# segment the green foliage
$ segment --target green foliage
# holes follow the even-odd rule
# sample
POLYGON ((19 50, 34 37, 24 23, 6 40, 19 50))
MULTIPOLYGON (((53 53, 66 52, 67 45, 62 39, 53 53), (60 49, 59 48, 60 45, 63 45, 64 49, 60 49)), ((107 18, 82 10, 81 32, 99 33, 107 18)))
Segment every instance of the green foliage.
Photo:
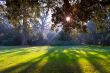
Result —
POLYGON ((81 2, 78 2, 78 1, 72 5, 70 5, 69 0, 62 0, 64 1, 64 5, 63 3, 62 7, 56 6, 54 10, 54 12, 52 16, 53 18, 52 20, 54 23, 52 27, 53 30, 55 26, 56 27, 58 23, 62 23, 64 31, 67 32, 67 31, 71 31, 71 29, 75 29, 76 28, 82 32, 86 32, 86 27, 82 24, 85 22, 86 22, 91 19, 95 22, 96 22, 97 26, 96 24, 97 28, 97 31, 102 31, 104 28, 104 19, 107 14, 109 9, 110 9, 109 4, 110 3, 106 3, 110 1, 109 0, 107 1, 91 0, 81 0, 81 2), (68 22, 65 20, 67 16, 71 17, 71 21, 69 22, 68 22))
POLYGON ((39 5, 38 0, 33 0, 35 1, 31 0, 6 0, 7 11, 7 15, 8 19, 9 19, 15 28, 15 30, 21 33, 23 34, 21 34, 22 38, 21 41, 22 39, 22 45, 26 45, 27 43, 28 38, 30 30, 30 28, 31 28, 29 23, 28 22, 28 21, 35 20, 36 20, 36 19, 40 14, 40 7, 39 9, 40 3, 39 5), (17 29, 20 25, 20 29, 18 31, 17 29))
POLYGON ((33 0, 35 1, 29 0, 6 0, 7 11, 7 15, 9 19, 10 21, 11 19, 11 23, 12 22, 14 26, 17 26, 17 24, 19 21, 20 20, 23 18, 26 18, 26 22, 27 20, 27 18, 35 18, 38 17, 39 13, 39 7, 38 0, 33 0))

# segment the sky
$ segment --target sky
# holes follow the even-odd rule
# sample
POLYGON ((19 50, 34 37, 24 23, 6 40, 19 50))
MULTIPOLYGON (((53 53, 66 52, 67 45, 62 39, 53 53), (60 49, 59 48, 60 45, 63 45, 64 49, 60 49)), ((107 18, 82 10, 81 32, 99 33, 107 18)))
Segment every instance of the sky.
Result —
POLYGON ((2 5, 6 4, 6 1, 4 0, 0 0, 0 5, 2 5))

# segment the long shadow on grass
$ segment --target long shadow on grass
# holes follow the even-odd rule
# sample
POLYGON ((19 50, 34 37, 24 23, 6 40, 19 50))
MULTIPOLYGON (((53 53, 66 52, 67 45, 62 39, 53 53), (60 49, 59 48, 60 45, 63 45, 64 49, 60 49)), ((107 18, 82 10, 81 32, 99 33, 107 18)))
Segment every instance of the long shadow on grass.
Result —
POLYGON ((77 51, 74 51, 72 50, 73 52, 69 51, 72 53, 74 52, 74 53, 76 52, 77 54, 74 54, 79 56, 79 58, 82 58, 88 60, 89 63, 100 73, 110 73, 110 70, 109 69, 110 69, 110 62, 109 62, 109 57, 108 57, 108 54, 105 53, 110 53, 105 50, 102 50, 100 46, 99 47, 95 47, 98 48, 98 50, 97 49, 92 49, 94 47, 95 48, 94 46, 93 47, 90 46, 90 47, 88 46, 88 47, 84 47, 87 48, 91 50, 88 50, 86 49, 86 50, 80 50, 80 49, 77 49, 77 51), (109 69, 107 69, 108 67, 109 69), (83 51, 81 52, 81 51, 83 51), (99 50, 100 49, 100 50, 99 50), (97 51, 96 50, 97 50, 97 51))
POLYGON ((81 73, 81 70, 77 61, 77 58, 74 53, 74 58, 73 60, 73 55, 68 55, 65 53, 64 52, 65 49, 72 48, 70 47, 56 47, 58 46, 52 48, 48 51, 54 50, 52 49, 56 49, 56 51, 55 51, 48 56, 48 63, 45 64, 42 68, 40 72, 41 73, 81 73))
MULTIPOLYGON (((74 73, 77 69, 79 73, 79 71, 78 69, 80 68, 76 68, 74 72, 72 65, 71 67, 69 63, 70 60, 67 55, 63 53, 63 50, 66 48, 70 48, 68 47, 61 47, 57 46, 59 47, 55 46, 54 47, 50 47, 48 48, 48 52, 43 56, 42 57, 39 61, 39 62, 34 62, 34 63, 30 65, 26 68, 23 70, 19 72, 22 73, 74 73), (39 66, 38 65, 37 67, 38 63, 42 61, 46 56, 48 61, 49 62, 46 62, 39 70, 39 66)), ((76 61, 75 64, 76 66, 76 61)))
MULTIPOLYGON (((8 58, 16 56, 20 56, 18 55, 22 56, 20 55, 25 55, 32 52, 31 49, 30 51, 26 51, 30 49, 28 49, 21 48, 15 49, 17 48, 11 48, 13 49, 9 49, 5 50, 7 49, 1 51, 3 52, 0 52, 0 56, 4 57, 5 56, 9 57, 8 58)), ((41 50, 36 50, 36 52, 39 52, 41 50)), ((29 48, 32 49, 37 49, 35 48, 29 48)))
MULTIPOLYGON (((41 57, 37 57, 33 59, 31 59, 31 60, 24 63, 21 63, 17 65, 10 67, 4 70, 0 71, 0 73, 32 73, 32 71, 37 70, 35 69, 37 64, 41 61, 44 60, 42 59, 46 57, 50 54, 52 53, 57 49, 52 49, 52 50, 43 55, 39 56, 41 57), (19 70, 20 69, 22 70, 19 70), (16 72, 14 72, 14 71, 15 71, 16 72)), ((49 48, 49 50, 50 50, 50 49, 49 48)))
MULTIPOLYGON (((98 56, 99 55, 95 55, 88 53, 87 52, 88 57, 87 58, 89 61, 95 68, 96 69, 101 73, 110 73, 110 71, 106 68, 109 67, 109 70, 110 68, 110 61, 109 63, 107 59, 104 59, 98 56), (104 63, 105 63, 105 64, 104 65, 104 63), (104 68, 104 66, 105 66, 105 67, 104 68)), ((106 56, 100 53, 100 52, 97 54, 99 54, 106 57, 106 56)))
MULTIPOLYGON (((88 60, 94 67, 96 69, 101 73, 110 73, 106 70, 105 70, 104 66, 103 68, 102 65, 97 61, 96 60, 96 59, 100 59, 99 57, 95 55, 91 55, 88 51, 88 54, 86 50, 87 56, 82 52, 81 53, 80 49, 75 49, 77 50, 71 49, 69 49, 66 54, 64 51, 67 49, 72 47, 71 46, 69 47, 66 46, 62 47, 57 46, 53 46, 48 48, 48 52, 38 57, 32 59, 24 63, 21 63, 17 65, 10 67, 4 70, 0 71, 0 73, 84 73, 81 70, 80 66, 78 62, 78 60, 80 57, 84 57, 84 58, 88 59, 88 60), (47 61, 44 65, 40 66, 39 65, 40 62, 44 59, 45 59, 46 57, 47 61)), ((103 60, 102 58, 101 60, 103 60)))
MULTIPOLYGON (((64 48, 70 48, 68 47, 61 47, 53 46, 55 47, 50 47, 48 48, 48 52, 45 54, 39 57, 37 57, 33 59, 31 59, 31 60, 24 63, 21 63, 17 65, 10 67, 4 70, 0 71, 0 73, 74 73, 74 71, 73 67, 69 65, 69 61, 70 61, 68 56, 67 55, 63 53, 64 48), (46 59, 49 61, 45 64, 44 64, 43 68, 42 66, 40 70, 39 67, 40 66, 37 66, 39 63, 40 62, 46 57, 49 57, 46 59)), ((80 69, 78 68, 77 68, 75 69, 80 69)), ((76 61, 75 64, 76 66, 76 61)))

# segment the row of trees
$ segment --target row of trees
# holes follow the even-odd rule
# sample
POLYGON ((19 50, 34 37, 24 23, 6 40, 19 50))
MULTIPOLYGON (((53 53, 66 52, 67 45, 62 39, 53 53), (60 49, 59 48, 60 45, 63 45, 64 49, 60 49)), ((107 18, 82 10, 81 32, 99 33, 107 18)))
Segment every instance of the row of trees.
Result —
POLYGON ((44 32, 45 34, 45 29, 48 29, 48 25, 49 26, 51 26, 52 31, 53 30, 54 30, 58 31, 55 29, 60 27, 64 30, 65 34, 65 35, 69 33, 76 33, 75 31, 77 31, 77 33, 84 33, 87 32, 87 25, 84 25, 85 21, 86 23, 90 20, 94 21, 96 25, 96 32, 101 32, 105 30, 105 27, 108 27, 108 25, 106 26, 105 20, 110 11, 110 0, 5 0, 6 4, 1 4, 0 7, 0 12, 1 16, 6 17, 12 26, 16 33, 19 33, 22 45, 26 45, 28 44, 28 40, 34 40, 43 39, 43 36, 41 39, 41 36, 44 32), (46 21, 49 20, 48 15, 51 14, 52 14, 52 21, 52 25, 50 25, 51 23, 51 22, 46 21), (66 21, 66 17, 70 17, 70 21, 66 21))
MULTIPOLYGON (((23 45, 27 45, 29 42, 38 40, 39 39, 43 39, 42 34, 42 32, 41 31, 45 29, 44 26, 46 25, 43 25, 47 23, 45 22, 47 17, 48 17, 48 13, 43 10, 44 8, 40 6, 43 4, 40 5, 37 0, 33 1, 34 0, 30 1, 32 0, 7 0, 5 1, 6 3, 0 5, 1 9, 2 10, 0 14, 1 14, 1 22, 4 22, 5 21, 10 23, 7 23, 8 27, 10 24, 14 27, 9 27, 12 28, 8 31, 12 31, 12 30, 15 32, 10 32, 13 33, 17 33, 12 35, 12 36, 15 36, 16 34, 16 38, 20 41, 14 41, 16 42, 20 42, 19 44, 21 43, 23 45), (41 13, 46 14, 42 16, 41 17, 41 13), (41 21, 39 22, 38 18, 41 18, 41 21), (8 19, 7 21, 5 20, 8 19), (40 23, 41 22, 43 23, 40 23)), ((4 23, 3 23, 4 24, 3 26, 7 25, 4 23)), ((5 31, 8 33, 6 29, 5 31)), ((9 38, 8 35, 7 38, 9 38)), ((0 27, 2 27, 1 25, 0 27)), ((5 29, 4 27, 3 29, 5 29)), ((11 35, 10 33, 9 34, 11 35)))

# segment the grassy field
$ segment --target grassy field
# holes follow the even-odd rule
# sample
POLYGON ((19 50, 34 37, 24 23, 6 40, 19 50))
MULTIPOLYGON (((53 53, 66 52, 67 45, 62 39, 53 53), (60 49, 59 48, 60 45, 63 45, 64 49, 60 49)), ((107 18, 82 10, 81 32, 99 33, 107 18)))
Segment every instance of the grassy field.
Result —
POLYGON ((0 73, 110 73, 110 47, 94 46, 39 46, 37 47, 1 47, 0 50, 0 73))

